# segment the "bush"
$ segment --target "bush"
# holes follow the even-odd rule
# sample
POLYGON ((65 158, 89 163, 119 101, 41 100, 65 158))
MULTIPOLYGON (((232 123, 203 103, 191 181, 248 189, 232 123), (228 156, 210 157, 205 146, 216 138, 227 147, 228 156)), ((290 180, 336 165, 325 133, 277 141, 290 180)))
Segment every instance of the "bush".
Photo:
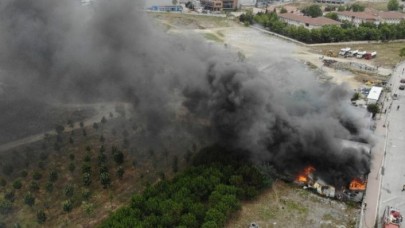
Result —
POLYGON ((82 177, 83 181, 83 183, 85 186, 89 186, 90 185, 92 181, 91 178, 91 174, 89 173, 84 173, 82 177))
POLYGON ((83 200, 88 201, 90 199, 91 195, 92 195, 90 190, 89 189, 86 189, 82 190, 82 196, 83 200))
POLYGON ((124 174, 124 170, 122 166, 120 166, 117 170, 117 175, 119 179, 122 179, 124 174))
POLYGON ((24 178, 27 177, 28 173, 26 170, 22 170, 24 171, 21 171, 20 176, 24 178))
POLYGON ((40 225, 41 224, 45 223, 47 218, 45 212, 42 210, 41 210, 37 212, 37 221, 40 225))
POLYGON ((4 195, 4 199, 10 201, 10 202, 14 202, 15 200, 15 194, 13 190, 9 190, 5 192, 4 195))
POLYGON ((74 186, 73 186, 69 184, 70 185, 67 185, 64 189, 64 194, 65 196, 70 198, 71 197, 73 196, 74 192, 74 186))
POLYGON ((53 183, 52 182, 48 182, 45 187, 46 191, 50 193, 53 192, 53 183))
POLYGON ((67 200, 63 202, 62 205, 63 211, 67 212, 68 213, 72 211, 73 207, 72 201, 71 200, 67 200))
POLYGON ((39 186, 37 182, 36 181, 32 181, 29 187, 30 191, 35 192, 39 190, 39 186))
POLYGON ((55 182, 58 178, 58 172, 54 170, 50 172, 49 175, 49 181, 51 182, 55 182))
POLYGON ((11 202, 7 200, 0 199, 0 214, 4 214, 3 215, 10 213, 12 210, 12 202, 11 202))
POLYGON ((22 184, 20 180, 15 180, 13 183, 13 187, 16 189, 21 189, 22 185, 22 184))
POLYGON ((32 207, 35 203, 35 198, 30 192, 26 194, 24 198, 24 203, 29 206, 32 207))
POLYGON ((33 179, 36 180, 40 180, 42 178, 42 174, 38 171, 35 171, 33 174, 33 179))
POLYGON ((111 181, 108 173, 106 172, 104 172, 100 174, 100 182, 103 186, 103 188, 108 188, 106 187, 110 186, 111 181))

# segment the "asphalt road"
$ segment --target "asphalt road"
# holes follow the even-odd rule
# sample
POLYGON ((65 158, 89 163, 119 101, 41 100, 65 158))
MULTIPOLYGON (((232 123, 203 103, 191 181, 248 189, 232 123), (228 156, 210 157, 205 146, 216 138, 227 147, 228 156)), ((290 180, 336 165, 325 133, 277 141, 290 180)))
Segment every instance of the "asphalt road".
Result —
POLYGON ((381 219, 386 206, 392 206, 398 208, 404 216, 405 210, 405 191, 401 191, 405 183, 405 106, 405 91, 398 89, 401 78, 405 78, 405 61, 396 68, 390 81, 392 92, 387 95, 384 104, 383 110, 387 109, 387 113, 381 115, 380 119, 376 122, 377 127, 375 131, 377 142, 372 151, 373 158, 371 170, 369 176, 367 189, 363 207, 363 214, 361 224, 361 228, 371 228, 377 223, 378 227, 382 227, 381 219), (400 98, 393 101, 392 95, 396 93, 400 98))

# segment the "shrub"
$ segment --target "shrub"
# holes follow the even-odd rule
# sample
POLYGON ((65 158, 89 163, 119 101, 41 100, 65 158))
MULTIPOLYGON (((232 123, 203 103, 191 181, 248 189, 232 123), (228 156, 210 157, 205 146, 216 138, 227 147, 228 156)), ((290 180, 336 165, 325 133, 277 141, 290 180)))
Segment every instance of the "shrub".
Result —
POLYGON ((35 198, 30 192, 26 194, 24 198, 24 203, 29 206, 32 207, 35 203, 35 198))
POLYGON ((45 222, 47 218, 45 212, 42 210, 41 210, 37 212, 37 222, 40 224, 46 223, 45 222))

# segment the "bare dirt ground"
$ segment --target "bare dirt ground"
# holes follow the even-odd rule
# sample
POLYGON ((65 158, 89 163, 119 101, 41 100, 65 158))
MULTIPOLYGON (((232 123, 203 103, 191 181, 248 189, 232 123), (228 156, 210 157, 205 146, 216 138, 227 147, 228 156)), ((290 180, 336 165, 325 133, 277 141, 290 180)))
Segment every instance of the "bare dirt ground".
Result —
POLYGON ((314 228, 319 227, 355 227, 359 211, 356 207, 337 201, 319 196, 308 191, 285 183, 281 181, 276 181, 271 188, 265 192, 258 198, 254 201, 245 203, 237 216, 228 223, 226 227, 244 228, 253 222, 262 227, 268 228, 273 227, 310 227, 314 228))

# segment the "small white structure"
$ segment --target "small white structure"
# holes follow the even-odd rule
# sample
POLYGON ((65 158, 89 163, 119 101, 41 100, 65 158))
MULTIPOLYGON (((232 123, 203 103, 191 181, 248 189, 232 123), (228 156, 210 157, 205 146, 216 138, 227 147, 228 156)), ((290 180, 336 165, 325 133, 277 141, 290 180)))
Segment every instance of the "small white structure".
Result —
POLYGON ((368 104, 373 104, 377 103, 377 102, 379 99, 381 95, 382 91, 382 89, 384 88, 380 87, 373 86, 369 92, 368 97, 367 95, 367 100, 368 104))
POLYGON ((347 47, 348 48, 344 48, 340 49, 339 55, 345 56, 344 55, 351 50, 351 48, 347 47))
POLYGON ((364 51, 358 51, 357 55, 355 56, 360 59, 364 57, 364 55, 368 52, 364 51))

